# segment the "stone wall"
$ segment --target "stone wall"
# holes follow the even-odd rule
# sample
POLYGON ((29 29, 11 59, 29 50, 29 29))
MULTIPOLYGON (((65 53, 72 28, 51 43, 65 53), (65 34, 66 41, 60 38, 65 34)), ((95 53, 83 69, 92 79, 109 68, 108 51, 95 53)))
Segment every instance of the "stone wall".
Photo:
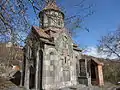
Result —
POLYGON ((75 60, 76 56, 72 53, 74 52, 69 50, 73 50, 72 47, 73 49, 71 41, 68 41, 66 44, 68 48, 64 48, 64 46, 62 46, 64 43, 65 42, 60 40, 62 40, 63 37, 64 39, 64 33, 62 37, 62 35, 60 35, 60 39, 58 36, 59 39, 57 39, 58 43, 57 43, 56 41, 55 46, 45 44, 43 52, 44 53, 43 62, 43 88, 49 90, 51 89, 49 88, 62 88, 71 86, 76 85, 77 81, 76 80, 77 76, 76 78, 76 58, 75 60), (59 47, 58 45, 57 47, 58 44, 59 43, 59 47), (68 44, 69 43, 71 44, 69 44, 68 46, 68 44), (60 44, 59 42, 61 42, 60 44), (70 45, 71 45, 71 46, 69 46, 70 45))

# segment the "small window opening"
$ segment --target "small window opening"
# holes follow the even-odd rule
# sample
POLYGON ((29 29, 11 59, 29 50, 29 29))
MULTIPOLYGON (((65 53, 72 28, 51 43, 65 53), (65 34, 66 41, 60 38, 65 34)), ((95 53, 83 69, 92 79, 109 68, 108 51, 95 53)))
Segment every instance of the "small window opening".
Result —
POLYGON ((66 62, 66 56, 65 58, 65 64, 66 62))

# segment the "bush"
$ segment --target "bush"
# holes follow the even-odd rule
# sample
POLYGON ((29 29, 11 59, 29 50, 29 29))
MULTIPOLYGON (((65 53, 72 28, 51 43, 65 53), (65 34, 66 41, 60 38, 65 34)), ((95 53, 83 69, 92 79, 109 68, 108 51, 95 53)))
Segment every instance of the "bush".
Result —
POLYGON ((120 81, 120 63, 116 62, 110 62, 106 64, 105 64, 103 68, 104 80, 112 83, 116 84, 116 82, 120 81))

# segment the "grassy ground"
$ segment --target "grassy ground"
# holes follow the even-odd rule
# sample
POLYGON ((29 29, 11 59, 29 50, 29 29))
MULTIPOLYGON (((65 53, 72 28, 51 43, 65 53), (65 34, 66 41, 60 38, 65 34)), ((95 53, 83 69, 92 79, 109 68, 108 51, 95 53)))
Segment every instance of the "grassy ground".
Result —
MULTIPOLYGON (((115 88, 120 88, 120 85, 116 85, 108 82, 106 82, 104 86, 99 87, 97 86, 93 86, 93 89, 90 90, 115 90, 117 89, 115 88)), ((120 89, 119 89, 119 90, 120 90, 120 89)))

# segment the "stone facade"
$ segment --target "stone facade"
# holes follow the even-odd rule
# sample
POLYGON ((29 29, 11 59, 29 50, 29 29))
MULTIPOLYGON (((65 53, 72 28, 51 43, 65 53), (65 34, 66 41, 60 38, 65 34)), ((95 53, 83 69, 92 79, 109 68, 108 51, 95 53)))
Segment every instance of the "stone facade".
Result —
POLYGON ((88 62, 87 59, 82 59, 81 52, 81 51, 73 42, 69 34, 65 28, 64 27, 64 15, 59 9, 55 3, 55 2, 50 3, 50 1, 47 6, 40 12, 41 22, 42 20, 42 26, 40 27, 32 27, 32 28, 31 32, 27 38, 26 43, 27 41, 25 48, 24 47, 25 52, 24 59, 22 77, 21 84, 26 88, 29 90, 29 89, 40 90, 44 89, 45 90, 56 90, 61 89, 65 87, 69 87, 78 85, 79 83, 89 85, 89 83, 91 84, 89 80, 89 77, 87 67, 88 67, 87 62, 88 62))

